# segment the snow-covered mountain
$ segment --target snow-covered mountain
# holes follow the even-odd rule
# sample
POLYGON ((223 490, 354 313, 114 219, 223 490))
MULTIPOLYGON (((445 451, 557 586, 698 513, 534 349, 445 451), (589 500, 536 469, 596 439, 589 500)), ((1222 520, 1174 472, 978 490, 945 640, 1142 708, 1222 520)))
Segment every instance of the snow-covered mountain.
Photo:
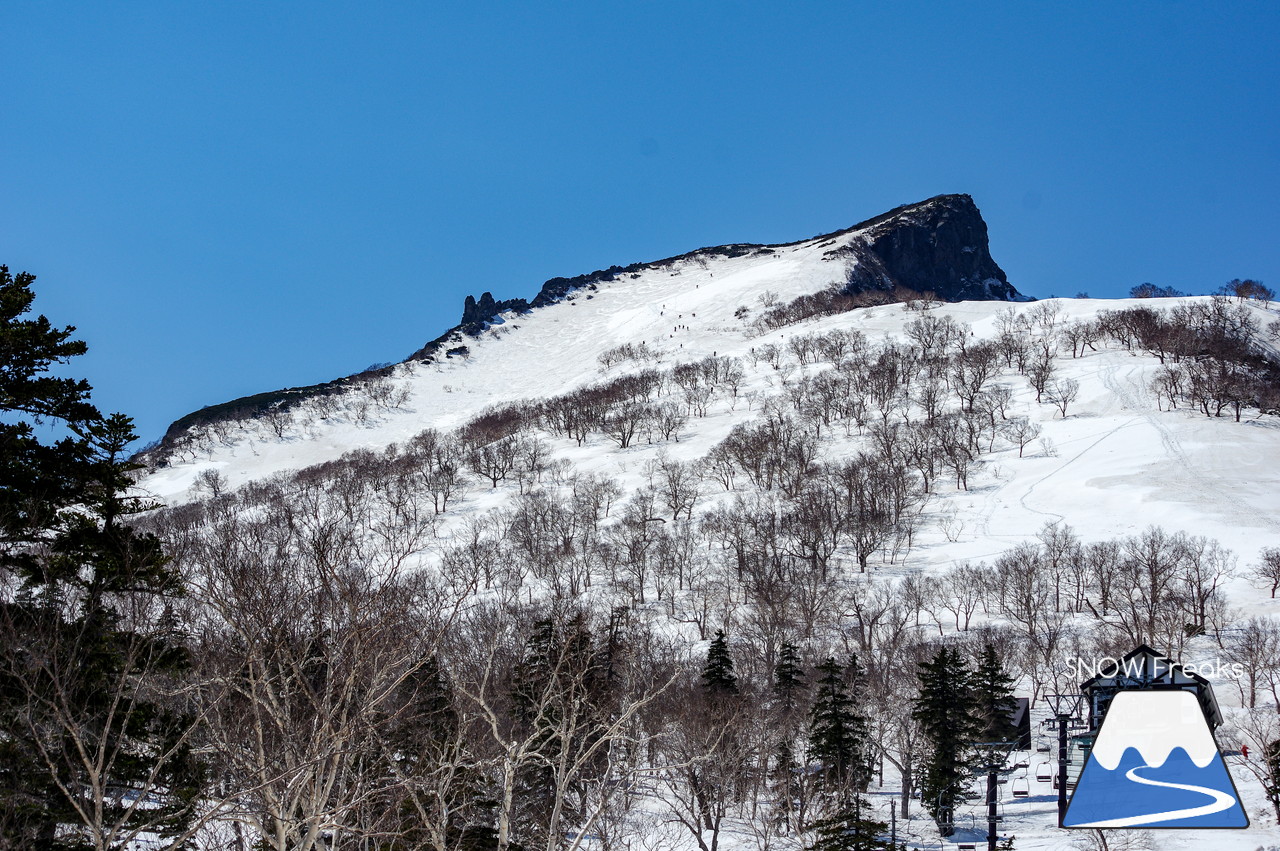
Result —
MULTIPOLYGON (((531 309, 507 309, 477 320, 474 309, 462 326, 380 375, 358 376, 327 388, 334 396, 318 395, 262 411, 232 402, 216 408, 250 411, 251 417, 175 427, 152 459, 158 465, 144 486, 165 502, 182 501, 198 473, 215 469, 232 485, 336 458, 353 449, 375 449, 406 440, 426 428, 453 430, 494 405, 549 398, 649 367, 669 368, 713 355, 742 359, 749 372, 742 392, 768 393, 783 385, 777 368, 751 358, 753 352, 786 345, 789 338, 843 329, 859 331, 873 342, 904 339, 904 327, 919 315, 888 299, 898 280, 880 277, 878 290, 863 289, 868 266, 885 266, 868 245, 921 241, 927 232, 944 235, 918 250, 930 260, 894 260, 899 265, 922 267, 960 257, 972 260, 989 300, 939 304, 929 314, 960 321, 977 340, 995 337, 998 315, 1051 311, 1060 325, 1135 306, 1170 307, 1205 299, 1118 300, 1060 299, 1032 303, 1019 297, 990 257, 980 216, 966 227, 975 244, 960 246, 952 235, 957 206, 977 212, 968 196, 943 196, 885 214, 856 227, 784 246, 735 245, 696 251, 676 258, 547 282, 531 309), (796 302, 853 290, 867 306, 827 315, 827 307, 796 302), (646 347, 651 356, 603 366, 602 354, 629 346, 646 347), (788 304, 816 314, 795 322, 785 315, 788 304), (950 239, 955 251, 941 253, 934 244, 950 239)), ((1280 425, 1272 418, 1249 417, 1239 423, 1161 409, 1149 383, 1159 364, 1155 357, 1100 346, 1078 358, 1060 352, 1061 375, 1080 381, 1080 397, 1064 420, 1055 409, 1030 403, 1026 379, 999 378, 1014 391, 1014 408, 1041 423, 1055 452, 1029 452, 1016 463, 997 451, 986 465, 987 485, 954 497, 975 547, 948 547, 947 559, 987 555, 1051 519, 1064 519, 1101 537, 1161 522, 1206 533, 1248 552, 1257 534, 1280 535, 1274 504, 1280 491, 1280 425)), ((662 452, 696 458, 754 412, 746 403, 715 405, 676 442, 644 444, 620 454, 602 437, 556 449, 575 464, 662 452)), ((802 365, 783 351, 799 378, 822 371, 824 364, 802 365)), ((1262 326, 1276 318, 1274 307, 1250 306, 1262 326)))
MULTIPOLYGON (((599 379, 599 356, 610 348, 644 343, 668 365, 713 354, 739 355, 751 349, 762 330, 791 323, 788 307, 797 315, 826 313, 928 292, 939 300, 1023 300, 990 255, 985 222, 969 195, 945 195, 895 209, 850 228, 792 243, 773 245, 736 244, 701 249, 671 258, 547 281, 533 299, 468 298, 459 324, 425 345, 402 363, 315 386, 267 392, 200 409, 176 421, 148 460, 173 469, 152 483, 160 496, 173 497, 193 471, 213 466, 236 482, 316 462, 355 447, 385 446, 427 426, 452 428, 492 403, 559 394, 599 379), (399 403, 350 429, 349 417, 328 418, 329 404, 313 404, 317 398, 362 396, 374 384, 385 395, 389 378, 399 403), (231 460, 244 454, 224 451, 233 442, 255 445, 248 465, 231 460), (252 437, 266 427, 282 444, 271 450, 252 437), (288 414, 289 426, 281 430, 278 413, 288 414)), ((760 340, 785 339, 785 331, 760 340)))
MULTIPOLYGON (((779 246, 732 245, 547 283, 533 300, 468 299, 462 322, 398 365, 322 386, 265 394, 192 414, 173 426, 139 485, 171 506, 365 452, 394 453, 428 430, 457 435, 464 453, 521 433, 538 444, 527 470, 491 480, 475 469, 412 558, 435 565, 458 530, 497 511, 512 511, 532 490, 564 491, 575 474, 615 480, 621 502, 650 487, 661 464, 687 464, 700 478, 686 516, 701 519, 746 495, 764 492, 779 505, 795 502, 797 493, 776 494, 740 466, 717 477, 712 460, 744 429, 789 422, 812 437, 813 454, 801 469, 838 465, 893 439, 927 440, 965 422, 983 429, 958 467, 939 459, 905 544, 877 546, 869 569, 882 578, 947 577, 963 562, 989 562, 1058 521, 1088 543, 1137 535, 1152 525, 1220 541, 1241 563, 1221 580, 1231 623, 1277 614, 1276 602, 1250 582, 1244 569, 1264 547, 1280 547, 1280 418, 1262 412, 1277 361, 1277 310, 1269 304, 1199 297, 1151 300, 1022 299, 989 255, 984 224, 968 196, 942 196, 884 214, 847 230, 779 246), (1218 357, 1195 342, 1164 343, 1178 326, 1193 321, 1247 332, 1250 359, 1231 374, 1254 389, 1195 403, 1198 364, 1218 357), (546 405, 570 397, 571 407, 601 404, 576 435, 546 405), (638 406, 649 419, 619 437, 612 422, 638 406), (903 363, 909 374, 885 390, 877 377, 903 363), (639 390, 616 390, 629 378, 646 386, 639 390)), ((1020 847, 1058 848, 1048 788, 1005 812, 1020 847)), ((1254 818, 1254 826, 1222 846, 1243 848, 1280 840, 1275 826, 1254 818)), ((1184 662, 1222 655, 1208 635, 1188 640, 1184 662)), ((850 575, 860 572, 852 545, 842 540, 833 557, 850 575)), ((1263 806, 1261 787, 1240 782, 1249 812, 1263 806)), ((939 635, 957 630, 946 614, 925 619, 939 635)), ((1222 680, 1220 699, 1230 703, 1236 683, 1222 680)), ((1198 847, 1194 836, 1161 847, 1198 847)))

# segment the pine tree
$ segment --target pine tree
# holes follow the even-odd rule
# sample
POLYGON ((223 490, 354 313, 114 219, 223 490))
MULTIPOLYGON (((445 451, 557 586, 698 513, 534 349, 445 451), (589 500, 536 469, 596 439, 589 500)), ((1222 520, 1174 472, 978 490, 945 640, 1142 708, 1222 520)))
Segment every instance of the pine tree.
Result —
POLYGON ((404 709, 397 720, 392 737, 395 752, 393 756, 401 765, 404 774, 412 775, 434 763, 447 762, 461 746, 459 735, 459 722, 452 685, 442 669, 436 656, 432 655, 421 660, 420 664, 405 678, 402 697, 404 709))
POLYGON ((1013 741, 1018 737, 1018 731, 1010 719, 1017 706, 1017 702, 1013 695, 1013 678, 1006 674, 994 647, 988 642, 979 657, 978 665, 972 677, 972 698, 976 716, 982 727, 979 737, 981 741, 991 742, 1000 741, 1013 741))
POLYGON ((859 797, 855 796, 841 804, 828 816, 814 823, 815 842, 807 847, 807 851, 892 851, 893 845, 884 835, 888 826, 883 822, 875 821, 864 815, 870 806, 859 797))
POLYGON ((774 754, 773 769, 770 775, 770 787, 776 800, 775 811, 775 822, 785 830, 792 828, 795 814, 799 807, 799 798, 802 793, 800 779, 800 768, 796 761, 792 741, 784 736, 776 745, 774 754))
POLYGON ((604 729, 607 680, 603 654, 598 648, 584 614, 578 613, 562 623, 549 619, 537 622, 529 639, 526 655, 515 671, 512 691, 513 721, 531 737, 537 756, 518 771, 515 820, 518 834, 537 844, 546 845, 559 817, 561 828, 581 815, 575 796, 567 796, 556 811, 556 766, 575 761, 596 742, 604 729))
POLYGON ((771 776, 771 785, 778 803, 776 821, 786 829, 792 826, 795 813, 799 807, 802 788, 799 781, 800 769, 795 760, 794 740, 799 722, 796 718, 800 695, 807 689, 797 647, 789 642, 784 642, 780 649, 778 660, 774 667, 772 689, 775 696, 775 728, 778 736, 774 751, 774 769, 771 776))
POLYGON ((709 647, 702 675, 703 686, 713 703, 722 703, 738 695, 739 691, 733 661, 728 649, 727 638, 723 630, 717 630, 715 637, 709 647))
POLYGON ((867 743, 868 722, 856 712, 853 701, 846 691, 843 668, 831 657, 817 668, 820 674, 811 711, 809 738, 809 754, 822 764, 824 772, 824 786, 832 794, 843 796, 849 788, 860 790, 866 785, 870 774, 867 743))
POLYGON ((127 494, 135 466, 124 453, 135 437, 130 419, 120 414, 104 416, 91 405, 86 381, 49 376, 50 367, 85 352, 84 343, 69 339, 75 328, 55 329, 44 316, 24 320, 34 299, 31 274, 12 275, 0 265, 0 543, 0 574, 15 580, 0 600, 0 773, 7 781, 0 790, 0 836, 8 846, 53 849, 124 846, 144 831, 165 838, 181 837, 190 825, 205 777, 187 742, 195 721, 167 696, 188 665, 172 606, 182 585, 155 537, 131 530, 124 519, 152 506, 127 494), (36 422, 61 436, 43 443, 36 422))
POLYGON ((552 619, 545 619, 536 623, 528 640, 525 655, 514 672, 512 690, 512 716, 518 726, 534 735, 539 757, 537 761, 520 767, 516 780, 515 806, 513 825, 516 835, 530 838, 534 843, 543 844, 554 803, 554 773, 551 767, 561 752, 555 732, 563 709, 556 682, 563 650, 563 638, 552 619))
POLYGON ((779 708, 784 716, 789 716, 795 709, 801 692, 807 689, 797 647, 790 642, 784 642, 780 648, 778 660, 774 668, 773 691, 777 699, 779 708))
POLYGON ((925 762, 921 786, 924 804, 938 823, 944 835, 951 835, 955 808, 964 798, 964 784, 969 775, 972 756, 971 744, 979 739, 982 728, 975 716, 971 692, 970 673, 958 651, 943 646, 931 661, 919 663, 920 694, 914 702, 913 716, 918 720, 932 747, 925 762))

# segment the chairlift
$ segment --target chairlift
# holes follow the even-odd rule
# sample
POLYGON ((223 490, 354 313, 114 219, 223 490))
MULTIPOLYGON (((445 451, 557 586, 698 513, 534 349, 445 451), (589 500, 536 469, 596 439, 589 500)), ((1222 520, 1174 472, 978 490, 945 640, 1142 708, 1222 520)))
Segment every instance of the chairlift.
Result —
POLYGON ((1053 767, 1049 762, 1042 762, 1037 765, 1035 774, 1037 782, 1047 782, 1053 779, 1054 774, 1053 767))
POLYGON ((1015 778, 1011 789, 1013 798, 1022 798, 1029 797, 1030 793, 1029 781, 1027 777, 1024 776, 1015 778))
POLYGON ((1036 751, 1039 753, 1048 753, 1050 750, 1050 744, 1046 741, 1039 741, 1036 746, 1036 751))

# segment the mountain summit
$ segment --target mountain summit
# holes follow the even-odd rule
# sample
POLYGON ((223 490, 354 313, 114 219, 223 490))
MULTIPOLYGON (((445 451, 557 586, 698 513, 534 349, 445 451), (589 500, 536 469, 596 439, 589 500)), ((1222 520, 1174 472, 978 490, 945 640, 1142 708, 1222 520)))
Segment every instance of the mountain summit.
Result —
POLYGON ((966 194, 937 196, 922 202, 897 208, 851 229, 865 233, 858 269, 847 288, 857 290, 902 288, 919 292, 931 292, 944 301, 979 300, 1013 300, 1019 295, 990 255, 986 224, 971 197, 966 194))
POLYGON ((487 291, 478 300, 468 295, 460 323, 413 354, 410 359, 428 357, 457 332, 474 335, 490 320, 508 310, 522 311, 558 303, 570 292, 646 272, 668 269, 688 260, 756 255, 765 257, 780 250, 802 247, 831 249, 822 253, 823 259, 852 260, 846 280, 834 282, 839 293, 850 296, 871 293, 930 293, 944 301, 981 300, 1017 300, 1020 296, 989 252, 987 225, 972 197, 966 194, 949 194, 902 206, 845 229, 796 242, 770 245, 743 243, 703 248, 663 260, 618 266, 570 278, 557 277, 546 281, 532 302, 520 298, 498 301, 487 291), (855 234, 859 239, 841 239, 855 234))
MULTIPOLYGON (((547 308, 582 305, 580 297, 610 296, 593 304, 606 310, 573 311, 574 334, 608 345, 655 341, 658 337, 713 326, 720 332, 751 322, 772 328, 801 318, 907 299, 929 292, 942 301, 1021 300, 989 253, 986 224, 970 195, 952 194, 905 205, 845 229, 782 245, 734 244, 702 248, 678 256, 546 281, 534 298, 495 299, 491 292, 466 299, 460 321, 405 359, 405 364, 458 362, 473 354, 481 337, 517 316, 524 325, 536 314, 540 325, 570 319, 567 315, 546 316, 547 308), (661 305, 669 304, 675 316, 666 318, 661 305), (621 321, 636 308, 635 321, 621 321)), ((321 384, 270 391, 203 408, 174 421, 165 435, 164 448, 192 430, 284 412, 310 399, 335 395, 393 375, 396 367, 384 366, 321 384)), ((593 363, 598 352, 592 350, 586 362, 593 363)))

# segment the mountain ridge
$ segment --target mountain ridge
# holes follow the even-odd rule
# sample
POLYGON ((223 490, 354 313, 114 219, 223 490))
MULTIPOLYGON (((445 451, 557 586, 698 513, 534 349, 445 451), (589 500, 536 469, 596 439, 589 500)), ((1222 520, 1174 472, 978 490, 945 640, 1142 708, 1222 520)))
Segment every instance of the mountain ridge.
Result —
MULTIPOLYGON (((791 242, 767 244, 739 243, 705 247, 663 259, 615 266, 582 275, 547 279, 533 298, 495 299, 489 291, 466 299, 460 321, 401 361, 407 363, 466 354, 466 339, 478 337, 501 313, 522 314, 563 302, 577 290, 593 291, 622 277, 662 272, 686 263, 757 256, 764 260, 784 249, 821 248, 834 241, 868 232, 865 239, 849 240, 825 252, 822 259, 847 263, 848 273, 829 288, 843 296, 877 292, 891 299, 894 292, 932 293, 944 301, 977 300, 1014 300, 1022 298, 990 255, 986 225, 976 204, 968 194, 941 194, 915 203, 905 204, 842 229, 791 242)), ((391 375, 394 365, 385 365, 313 385, 289 387, 241 397, 195 410, 172 422, 159 444, 162 449, 193 427, 261 416, 272 409, 292 407, 313 397, 339 394, 353 385, 391 375)))

